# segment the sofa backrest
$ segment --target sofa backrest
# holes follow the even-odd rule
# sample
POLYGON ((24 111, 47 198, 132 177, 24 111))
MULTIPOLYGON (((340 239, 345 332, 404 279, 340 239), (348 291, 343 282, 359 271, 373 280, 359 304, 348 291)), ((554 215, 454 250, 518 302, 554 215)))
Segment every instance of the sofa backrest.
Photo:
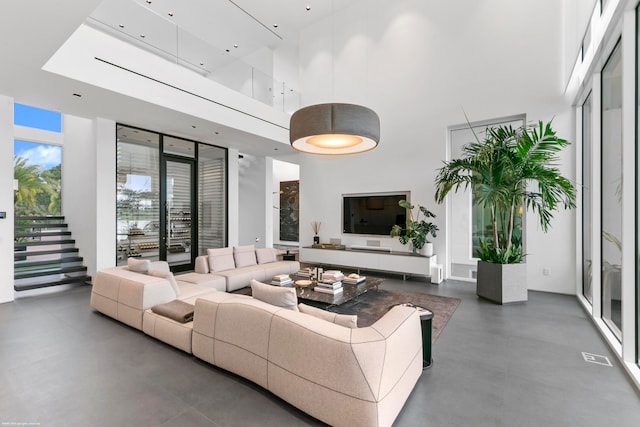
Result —
POLYGON ((143 311, 155 305, 173 301, 177 296, 170 282, 164 278, 131 271, 125 266, 109 268, 98 272, 93 280, 91 306, 101 312, 138 329, 142 329, 142 315, 143 311))
POLYGON ((403 307, 394 308, 375 324, 369 327, 353 329, 338 325, 306 314, 277 307, 252 298, 238 298, 234 295, 224 294, 219 302, 201 299, 196 301, 194 332, 213 339, 212 355, 203 355, 194 347, 194 355, 230 371, 243 376, 267 388, 271 380, 267 362, 299 377, 332 390, 339 390, 358 399, 376 401, 390 391, 400 374, 392 366, 397 363, 397 369, 405 369, 421 350, 419 318, 414 309, 403 307), (407 327, 401 327, 404 322, 410 323, 407 327), (403 328, 407 331, 395 332, 403 328))

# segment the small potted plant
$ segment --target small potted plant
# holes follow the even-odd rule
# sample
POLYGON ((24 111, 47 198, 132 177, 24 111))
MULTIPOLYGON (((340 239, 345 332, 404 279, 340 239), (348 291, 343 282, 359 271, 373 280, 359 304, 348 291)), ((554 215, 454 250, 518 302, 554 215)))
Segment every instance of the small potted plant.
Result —
POLYGON ((392 227, 390 234, 393 237, 398 237, 399 241, 404 245, 411 243, 413 252, 419 251, 426 256, 433 256, 433 244, 427 239, 430 234, 434 239, 437 235, 438 228, 435 224, 425 221, 429 218, 435 218, 435 215, 423 206, 418 205, 418 210, 414 218, 413 210, 415 206, 410 204, 407 200, 400 200, 397 204, 407 210, 408 216, 406 220, 404 228, 397 224, 392 227))

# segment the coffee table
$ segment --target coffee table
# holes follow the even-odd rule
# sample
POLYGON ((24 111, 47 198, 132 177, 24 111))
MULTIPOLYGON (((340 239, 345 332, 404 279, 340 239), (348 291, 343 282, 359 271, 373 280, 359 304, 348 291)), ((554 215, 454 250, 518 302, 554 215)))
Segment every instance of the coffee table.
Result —
MULTIPOLYGON (((343 291, 335 295, 313 291, 315 284, 304 286, 295 286, 298 299, 326 309, 330 307, 341 305, 374 288, 377 290, 379 285, 385 280, 381 278, 367 276, 364 282, 357 284, 342 283, 343 291)), ((308 277, 301 276, 291 273, 291 277, 294 282, 300 280, 308 280, 308 277)))

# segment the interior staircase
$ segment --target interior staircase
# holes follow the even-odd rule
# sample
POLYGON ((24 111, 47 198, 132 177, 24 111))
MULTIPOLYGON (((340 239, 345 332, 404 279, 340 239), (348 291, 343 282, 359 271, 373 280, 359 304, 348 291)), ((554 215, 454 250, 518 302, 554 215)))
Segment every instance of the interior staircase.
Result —
POLYGON ((14 236, 14 290, 22 291, 68 284, 88 284, 91 279, 86 273, 88 268, 83 265, 83 259, 80 255, 63 216, 19 216, 15 218, 14 236))

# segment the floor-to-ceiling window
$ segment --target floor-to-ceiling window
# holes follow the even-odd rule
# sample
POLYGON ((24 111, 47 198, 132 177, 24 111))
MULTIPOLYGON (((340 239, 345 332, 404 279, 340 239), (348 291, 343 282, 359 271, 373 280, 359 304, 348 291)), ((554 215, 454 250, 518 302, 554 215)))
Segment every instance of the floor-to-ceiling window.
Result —
POLYGON ((116 247, 118 264, 125 264, 128 257, 168 261, 173 270, 190 269, 197 255, 206 253, 206 249, 226 246, 227 237, 226 196, 226 149, 164 135, 154 132, 118 125, 117 134, 117 230, 116 247))
POLYGON ((592 281, 593 277, 592 230, 592 216, 591 212, 592 206, 592 162, 592 97, 590 93, 582 106, 582 165, 583 163, 582 175, 582 258, 583 273, 582 278, 582 292, 585 298, 591 303, 593 303, 593 298, 592 281))
POLYGON ((62 215, 61 198, 61 172, 62 164, 61 129, 61 113, 21 104, 14 103, 14 123, 16 127, 16 134, 21 136, 14 140, 14 200, 15 216, 27 216, 62 215))
MULTIPOLYGON (((449 201, 449 216, 448 220, 450 245, 449 252, 449 277, 459 279, 475 280, 477 267, 477 251, 479 247, 479 242, 491 235, 490 213, 488 208, 475 205, 473 192, 469 189, 451 193, 447 196, 449 201)), ((462 156, 464 146, 477 139, 485 139, 485 130, 492 126, 511 126, 515 128, 525 125, 524 115, 454 126, 449 129, 450 143, 450 158, 455 159, 462 156)), ((512 241, 517 244, 523 245, 523 210, 519 210, 516 216, 512 241)))
POLYGON ((622 254, 624 242, 622 234, 622 188, 623 184, 622 167, 622 56, 621 43, 618 44, 608 59, 601 73, 602 102, 601 107, 601 124, 602 128, 601 143, 601 209, 602 226, 601 235, 602 267, 601 278, 602 318, 616 336, 621 340, 622 322, 621 314, 622 296, 621 290, 622 254))

